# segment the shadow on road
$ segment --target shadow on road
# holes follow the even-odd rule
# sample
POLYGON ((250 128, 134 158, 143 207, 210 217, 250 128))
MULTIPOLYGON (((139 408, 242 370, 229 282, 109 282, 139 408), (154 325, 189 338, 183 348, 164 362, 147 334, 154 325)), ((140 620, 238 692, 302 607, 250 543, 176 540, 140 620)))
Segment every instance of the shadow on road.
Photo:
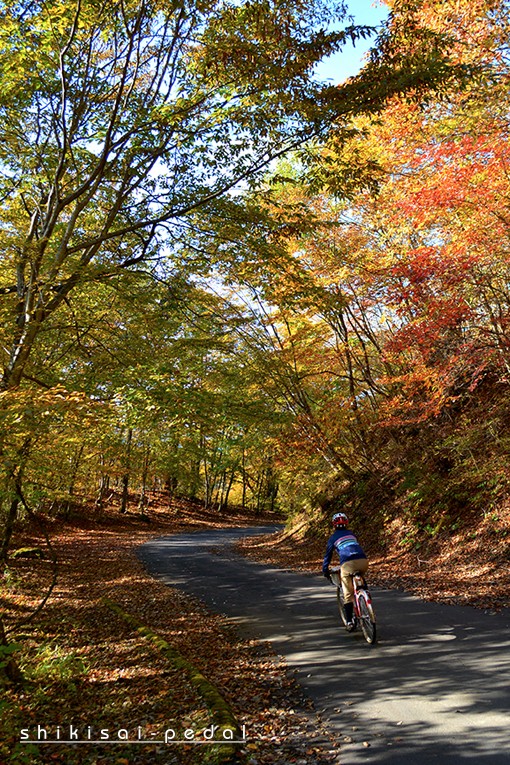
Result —
MULTIPOLYGON (((510 650, 509 614, 489 615, 471 608, 423 602, 402 592, 373 590, 380 641, 374 648, 365 643, 360 633, 348 634, 340 626, 334 588, 318 576, 270 568, 235 555, 227 545, 243 533, 239 530, 219 530, 154 540, 140 548, 140 557, 152 574, 202 599, 212 609, 230 616, 245 633, 270 641, 275 651, 285 658, 335 734, 344 742, 344 765, 366 762, 394 765, 463 764, 510 765, 510 747, 508 730, 510 650)), ((263 533, 259 527, 249 533, 263 533)))

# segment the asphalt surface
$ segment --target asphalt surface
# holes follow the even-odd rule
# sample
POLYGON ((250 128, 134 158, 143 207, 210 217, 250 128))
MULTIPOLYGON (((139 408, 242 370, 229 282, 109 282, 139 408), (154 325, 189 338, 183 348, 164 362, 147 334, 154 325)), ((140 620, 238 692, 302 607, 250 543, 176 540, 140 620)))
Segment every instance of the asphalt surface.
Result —
POLYGON ((271 531, 274 527, 255 528, 215 530, 160 538, 143 545, 137 552, 150 573, 163 581, 203 600, 214 611, 231 617, 245 634, 270 641, 276 653, 284 656, 330 729, 343 743, 342 764, 375 763, 385 765, 510 765, 510 613, 490 614, 472 608, 424 602, 403 592, 371 589, 377 620, 379 643, 370 647, 359 632, 348 635, 341 626, 337 612, 334 588, 320 576, 266 566, 236 555, 231 544, 240 536, 271 531))

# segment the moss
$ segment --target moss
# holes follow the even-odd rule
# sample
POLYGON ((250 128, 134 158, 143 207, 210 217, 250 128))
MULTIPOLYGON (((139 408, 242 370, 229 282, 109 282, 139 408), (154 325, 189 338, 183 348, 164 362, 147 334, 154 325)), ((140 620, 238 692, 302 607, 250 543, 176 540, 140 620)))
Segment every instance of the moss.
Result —
POLYGON ((11 558, 15 559, 18 558, 36 559, 37 558, 41 559, 45 557, 44 553, 42 549, 38 547, 27 547, 23 548, 19 548, 15 550, 11 553, 11 558))
MULTIPOLYGON (((217 733, 221 736, 224 730, 233 731, 233 735, 238 739, 241 735, 241 729, 238 721, 233 711, 215 686, 189 661, 159 635, 132 615, 127 613, 117 604, 107 598, 103 598, 103 602, 129 624, 141 636, 150 640, 173 665, 187 674, 191 684, 204 701, 210 711, 213 724, 218 726, 217 733)), ((222 744, 211 748, 209 762, 221 763, 225 765, 236 762, 236 745, 222 744)))

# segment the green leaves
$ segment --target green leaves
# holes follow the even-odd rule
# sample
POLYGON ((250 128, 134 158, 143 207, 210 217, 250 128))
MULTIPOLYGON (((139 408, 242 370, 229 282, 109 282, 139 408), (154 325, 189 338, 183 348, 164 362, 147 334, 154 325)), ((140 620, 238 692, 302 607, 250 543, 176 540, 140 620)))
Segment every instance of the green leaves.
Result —
POLYGON ((133 469, 147 472, 147 450, 196 476, 213 465, 236 469, 248 450, 263 452, 279 426, 295 416, 299 432, 328 460, 348 471, 353 449, 341 428, 357 428, 357 440, 366 441, 359 415, 383 388, 375 378, 382 364, 372 323, 377 299, 363 282, 361 266, 346 291, 343 282, 359 254, 368 272, 373 267, 351 222, 344 238, 334 210, 323 218, 319 194, 310 204, 300 189, 301 169, 294 180, 294 196, 263 176, 279 157, 330 132, 338 143, 323 153, 325 171, 316 173, 316 189, 329 180, 328 190, 348 189, 353 200, 361 181, 369 192, 384 180, 377 157, 352 146, 370 127, 351 125, 351 118, 363 111, 379 113, 388 97, 414 84, 421 97, 426 85, 439 82, 449 64, 439 56, 440 34, 415 21, 414 10, 403 9, 364 74, 340 87, 324 86, 313 79, 315 62, 370 32, 367 27, 336 29, 346 9, 327 0, 163 3, 100 3, 84 0, 71 5, 53 0, 48 3, 9 2, 3 5, 0 40, 0 187, 1 303, 2 389, 14 397, 5 408, 5 423, 17 423, 5 442, 14 465, 26 439, 32 446, 26 474, 33 476, 34 498, 70 493, 61 474, 72 465, 77 475, 123 462, 123 434, 133 431, 133 469), (52 470, 32 449, 53 449, 52 470), (334 250, 355 254, 337 269, 334 250), (339 411, 330 428, 323 402, 339 411), (75 390, 83 398, 61 408, 57 392, 69 402, 75 390), (91 428, 80 445, 79 417, 91 428), (267 438, 252 436, 256 427, 267 431, 267 438), (25 398, 32 396, 35 415, 30 414, 25 398), (41 402, 55 394, 46 410, 41 402))
POLYGON ((7 645, 0 645, 0 671, 6 667, 12 656, 22 648, 22 645, 18 643, 12 643, 12 642, 7 645))

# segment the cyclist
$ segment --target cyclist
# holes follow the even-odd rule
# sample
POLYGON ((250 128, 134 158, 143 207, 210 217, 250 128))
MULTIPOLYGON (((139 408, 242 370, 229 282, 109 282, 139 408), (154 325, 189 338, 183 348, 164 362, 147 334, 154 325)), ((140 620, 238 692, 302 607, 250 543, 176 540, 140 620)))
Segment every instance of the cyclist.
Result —
POLYGON ((344 604, 347 621, 347 630, 351 632, 354 627, 353 615, 354 589, 351 574, 357 571, 364 573, 368 570, 368 561, 363 550, 354 534, 348 530, 348 517, 343 513, 335 513, 331 519, 335 530, 328 541, 322 568, 323 575, 330 580, 329 566, 334 550, 338 553, 340 560, 342 589, 344 597, 344 604))

